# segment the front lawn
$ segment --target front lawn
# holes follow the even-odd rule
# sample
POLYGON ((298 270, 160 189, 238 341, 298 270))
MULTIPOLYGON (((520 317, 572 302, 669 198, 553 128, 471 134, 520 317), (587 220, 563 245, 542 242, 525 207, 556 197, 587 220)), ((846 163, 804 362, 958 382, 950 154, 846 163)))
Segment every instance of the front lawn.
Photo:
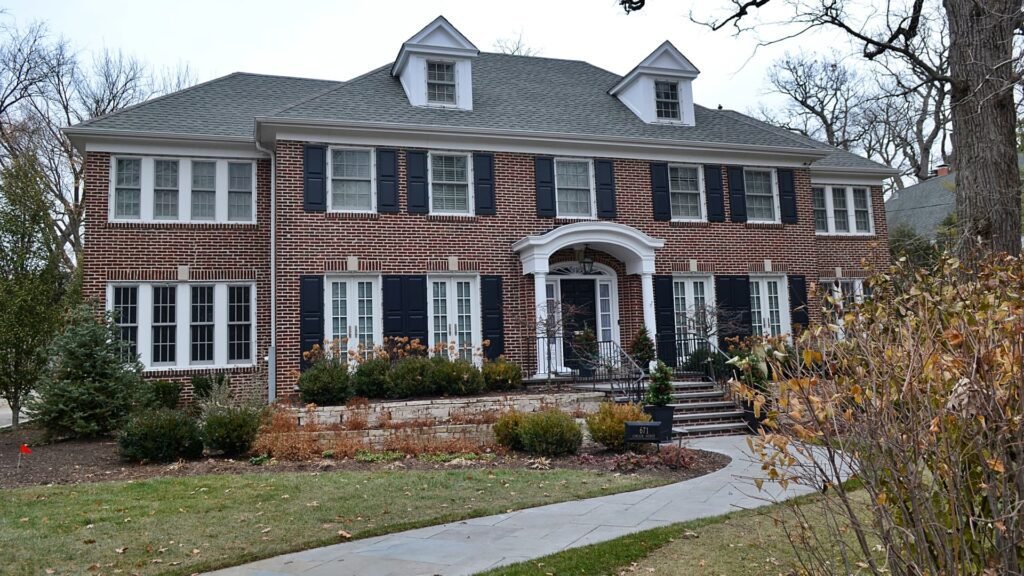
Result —
POLYGON ((281 473, 187 477, 0 490, 0 565, 4 574, 188 574, 348 540, 511 510, 650 487, 672 481, 671 477, 622 475, 581 470, 465 469, 457 470, 388 470, 365 472, 281 473))

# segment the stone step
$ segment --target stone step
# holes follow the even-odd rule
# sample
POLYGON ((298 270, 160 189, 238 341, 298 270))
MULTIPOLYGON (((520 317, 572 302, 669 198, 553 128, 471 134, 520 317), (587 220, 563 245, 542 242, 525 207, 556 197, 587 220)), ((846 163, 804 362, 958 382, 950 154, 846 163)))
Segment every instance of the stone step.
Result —
POLYGON ((673 427, 673 435, 676 437, 692 437, 716 434, 729 434, 744 433, 748 431, 746 423, 742 421, 730 422, 702 424, 687 426, 677 426, 673 427))
POLYGON ((694 390, 706 388, 718 388, 718 383, 707 381, 700 380, 702 381, 691 381, 687 382, 675 381, 671 382, 672 388, 678 391, 694 390))
POLYGON ((674 392, 670 395, 674 401, 671 405, 673 406, 684 403, 688 401, 701 400, 716 399, 725 397, 725 391, 718 389, 702 391, 674 392))
POLYGON ((738 409, 733 410, 725 410, 706 412, 695 412, 675 413, 672 419, 677 422, 682 421, 710 420, 723 419, 742 419, 743 411, 738 409))
POLYGON ((701 412, 708 412, 722 410, 731 410, 736 409, 736 403, 729 400, 712 400, 710 401, 697 401, 676 405, 676 413, 701 412))

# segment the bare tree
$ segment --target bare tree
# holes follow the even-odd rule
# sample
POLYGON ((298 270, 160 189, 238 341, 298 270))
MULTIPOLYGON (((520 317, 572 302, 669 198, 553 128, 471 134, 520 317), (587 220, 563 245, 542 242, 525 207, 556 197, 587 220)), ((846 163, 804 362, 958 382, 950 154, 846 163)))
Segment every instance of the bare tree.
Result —
POLYGON ((497 52, 510 55, 531 56, 536 56, 540 54, 539 50, 529 46, 524 40, 521 32, 514 38, 501 38, 495 41, 494 48, 497 52))

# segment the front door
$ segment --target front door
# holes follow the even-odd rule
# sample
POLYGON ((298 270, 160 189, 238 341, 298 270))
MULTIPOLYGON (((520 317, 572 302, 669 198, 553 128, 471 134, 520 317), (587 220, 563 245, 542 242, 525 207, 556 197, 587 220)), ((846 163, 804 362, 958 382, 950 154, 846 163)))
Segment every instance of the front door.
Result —
POLYGON ((561 301, 563 317, 564 352, 568 367, 578 369, 582 367, 576 353, 571 349, 572 340, 582 331, 588 330, 594 335, 594 339, 598 339, 596 296, 596 281, 589 279, 562 279, 560 283, 561 301))

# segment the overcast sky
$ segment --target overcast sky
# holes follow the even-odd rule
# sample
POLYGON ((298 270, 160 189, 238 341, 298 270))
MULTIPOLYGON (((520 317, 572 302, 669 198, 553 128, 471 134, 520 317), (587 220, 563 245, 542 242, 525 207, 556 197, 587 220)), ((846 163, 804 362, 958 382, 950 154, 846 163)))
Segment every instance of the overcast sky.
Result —
POLYGON ((725 0, 649 0, 644 10, 626 16, 615 0, 526 0, 495 2, 480 0, 327 1, 295 0, 203 1, 17 0, 0 3, 19 25, 44 19, 55 34, 64 35, 83 54, 105 48, 124 50, 161 70, 187 63, 202 81, 237 71, 345 80, 393 60, 403 42, 440 14, 444 16, 482 51, 493 51, 497 39, 521 37, 544 57, 582 60, 623 75, 667 38, 702 71, 694 86, 696 103, 711 107, 719 105, 741 111, 755 109, 759 102, 779 102, 766 94, 765 73, 771 62, 788 51, 821 50, 834 46, 848 51, 845 40, 837 34, 824 32, 755 51, 757 40, 749 36, 734 37, 729 31, 713 32, 688 20, 692 5, 704 16, 728 4, 725 0))

